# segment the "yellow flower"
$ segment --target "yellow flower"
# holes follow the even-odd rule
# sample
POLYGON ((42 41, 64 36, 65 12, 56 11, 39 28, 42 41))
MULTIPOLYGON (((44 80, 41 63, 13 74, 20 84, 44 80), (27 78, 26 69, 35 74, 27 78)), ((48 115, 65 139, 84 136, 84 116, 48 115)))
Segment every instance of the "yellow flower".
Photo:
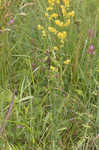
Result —
POLYGON ((57 33, 58 38, 62 40, 66 38, 67 34, 64 30, 63 32, 58 32, 58 35, 57 33))
POLYGON ((42 33, 43 37, 46 37, 46 33, 43 29, 42 33))
POLYGON ((69 0, 63 0, 63 1, 65 5, 65 7, 69 7, 69 0))
POLYGON ((64 5, 59 6, 61 7, 61 9, 63 16, 66 16, 67 15, 66 8, 65 9, 64 5))
POLYGON ((59 47, 55 46, 52 48, 56 51, 59 49, 57 48, 59 47))
POLYGON ((61 28, 63 26, 63 22, 62 22, 59 20, 55 20, 56 25, 60 26, 61 28))
POLYGON ((56 3, 59 4, 60 4, 60 0, 56 0, 56 3))
POLYGON ((57 13, 53 13, 49 18, 49 20, 52 20, 54 17, 55 19, 59 16, 58 15, 57 13))
POLYGON ((64 64, 69 64, 70 63, 70 59, 68 59, 64 61, 64 64))
POLYGON ((64 25, 64 27, 68 26, 70 23, 70 19, 68 19, 64 25))
POLYGON ((48 27, 48 29, 51 33, 52 32, 56 34, 57 32, 57 30, 53 27, 48 27))
POLYGON ((40 24, 37 26, 38 30, 43 30, 43 26, 41 26, 40 24))
POLYGON ((48 0, 49 5, 54 6, 55 2, 55 0, 48 0))
POLYGON ((48 7, 46 10, 48 11, 53 10, 53 7, 48 7))
POLYGON ((56 67, 50 66, 50 71, 51 69, 54 73, 55 72, 57 71, 56 67))
POLYGON ((75 13, 76 12, 72 11, 68 13, 68 16, 70 16, 74 17, 75 13))

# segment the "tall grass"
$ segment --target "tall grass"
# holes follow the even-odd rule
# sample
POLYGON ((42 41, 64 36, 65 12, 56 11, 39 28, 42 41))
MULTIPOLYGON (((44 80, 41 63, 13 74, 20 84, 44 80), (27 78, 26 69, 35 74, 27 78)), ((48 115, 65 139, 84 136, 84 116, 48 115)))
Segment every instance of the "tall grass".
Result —
MULTIPOLYGON (((53 34, 49 32, 47 27, 51 25, 55 27, 45 16, 46 9, 48 6, 47 0, 40 0, 10 1, 4 1, 0 6, 0 49, 0 132, 0 149, 5 150, 27 150, 25 149, 34 150, 92 150, 99 149, 98 135, 99 133, 99 106, 98 102, 99 96, 99 65, 98 36, 99 28, 98 1, 96 0, 85 1, 73 0, 70 1, 70 7, 68 11, 75 11, 75 16, 71 18, 70 25, 65 29, 67 33, 67 38, 64 39, 64 43, 62 48, 60 42, 53 34), (42 31, 39 31, 37 27, 39 24, 43 26, 46 33, 46 37, 43 37, 42 31), (15 94, 13 106, 11 104, 13 94, 15 94), (53 46, 57 46, 58 50, 53 50, 53 46), (94 49, 90 48, 90 46, 94 46, 94 49), (4 124, 5 120, 7 124, 4 124)), ((56 10, 60 15, 60 19, 63 19, 61 14, 60 9, 56 8, 56 10)), ((56 29, 60 31, 60 28, 56 29)))

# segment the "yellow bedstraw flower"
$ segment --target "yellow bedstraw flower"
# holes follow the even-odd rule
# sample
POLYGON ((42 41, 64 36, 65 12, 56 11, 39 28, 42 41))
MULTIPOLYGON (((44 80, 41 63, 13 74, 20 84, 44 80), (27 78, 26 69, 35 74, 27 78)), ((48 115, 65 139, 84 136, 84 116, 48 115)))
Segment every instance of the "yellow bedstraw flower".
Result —
POLYGON ((50 71, 51 69, 54 73, 55 72, 57 71, 56 67, 50 66, 50 71))
POLYGON ((75 13, 76 12, 72 11, 68 13, 68 16, 70 16, 74 17, 75 13))
POLYGON ((58 15, 57 13, 53 13, 49 18, 49 20, 52 20, 54 17, 55 19, 59 16, 58 15))
POLYGON ((47 11, 53 10, 53 7, 50 7, 46 8, 46 12, 47 11))
POLYGON ((40 24, 37 26, 38 30, 43 30, 43 26, 41 26, 40 24))
POLYGON ((48 0, 49 5, 54 6, 55 2, 55 0, 48 0))
POLYGON ((43 37, 46 37, 46 33, 43 29, 42 33, 43 37))
POLYGON ((63 22, 62 22, 59 20, 55 20, 56 25, 60 26, 61 28, 63 26, 63 22))
POLYGON ((67 15, 66 8, 65 9, 64 5, 62 5, 60 6, 63 16, 66 16, 67 15))
POLYGON ((48 27, 49 32, 52 32, 56 34, 57 32, 57 30, 53 27, 48 27))
POLYGON ((57 48, 59 47, 55 46, 52 48, 56 51, 59 49, 57 48))
POLYGON ((58 35, 57 33, 58 38, 62 40, 66 38, 67 34, 64 30, 63 32, 58 32, 58 35))
POLYGON ((63 0, 63 1, 65 5, 65 7, 69 7, 69 0, 63 0))
POLYGON ((60 0, 56 0, 56 3, 59 4, 60 4, 60 0))
POLYGON ((68 27, 66 26, 70 25, 70 19, 68 19, 64 25, 64 27, 68 27))
POLYGON ((70 59, 68 59, 64 61, 64 64, 69 64, 70 63, 70 59))

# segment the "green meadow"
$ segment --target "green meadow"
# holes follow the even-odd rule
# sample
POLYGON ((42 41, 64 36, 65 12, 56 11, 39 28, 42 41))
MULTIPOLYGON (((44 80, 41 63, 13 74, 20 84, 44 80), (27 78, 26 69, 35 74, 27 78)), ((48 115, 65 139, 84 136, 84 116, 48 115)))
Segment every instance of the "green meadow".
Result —
POLYGON ((17 0, 13 1, 9 0, 0 0, 0 150, 99 150, 99 4, 98 0, 17 0))

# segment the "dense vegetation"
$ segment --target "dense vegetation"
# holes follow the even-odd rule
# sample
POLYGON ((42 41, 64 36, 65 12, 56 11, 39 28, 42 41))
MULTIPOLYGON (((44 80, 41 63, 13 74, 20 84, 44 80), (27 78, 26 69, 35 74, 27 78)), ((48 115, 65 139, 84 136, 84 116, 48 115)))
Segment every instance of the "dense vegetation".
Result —
POLYGON ((14 1, 8 0, 1 0, 0 3, 0 150, 79 150, 99 150, 99 74, 99 4, 98 0, 30 0, 18 0, 14 1))

